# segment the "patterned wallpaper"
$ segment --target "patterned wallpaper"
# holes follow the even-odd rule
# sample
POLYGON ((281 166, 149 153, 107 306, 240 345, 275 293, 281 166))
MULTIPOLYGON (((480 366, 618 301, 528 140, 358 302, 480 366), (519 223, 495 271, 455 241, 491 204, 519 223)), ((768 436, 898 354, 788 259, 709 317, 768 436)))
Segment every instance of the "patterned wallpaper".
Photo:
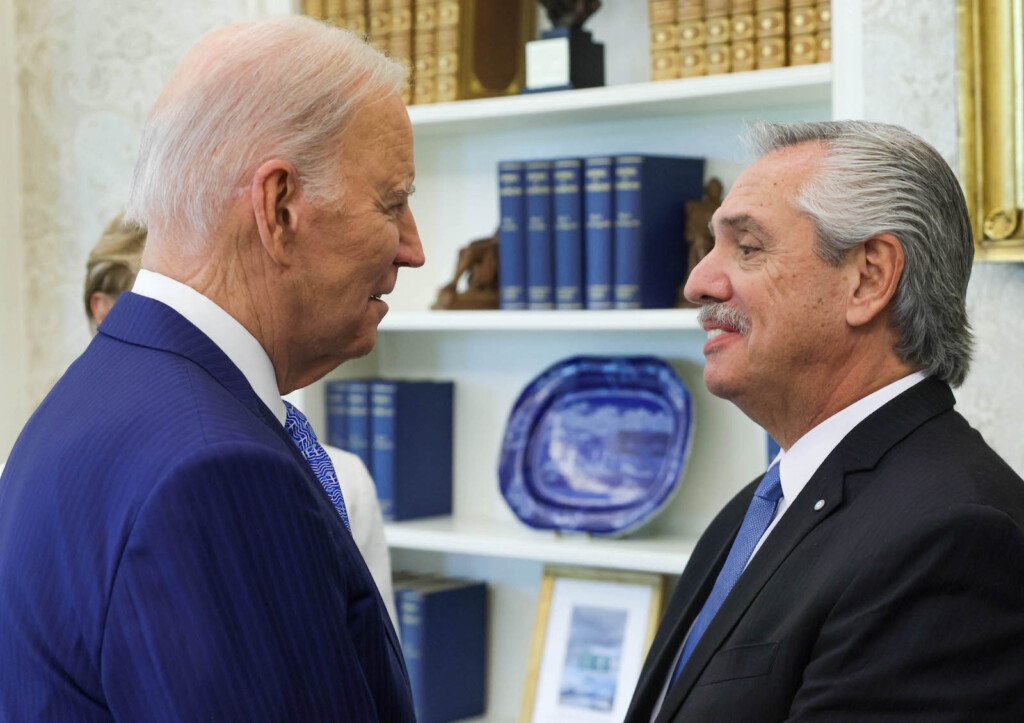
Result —
POLYGON ((201 36, 213 28, 263 15, 265 3, 248 0, 181 0, 169 4, 136 0, 15 0, 16 59, 21 106, 23 182, 23 214, 28 341, 27 358, 29 397, 33 408, 89 341, 81 290, 87 254, 109 219, 119 212, 127 194, 143 121, 154 100, 184 52, 201 36))
MULTIPOLYGON (((171 4, 136 0, 16 0, 17 62, 21 104, 26 285, 28 341, 29 397, 35 405, 89 340, 80 295, 86 254, 108 219, 118 212, 125 197, 143 117, 183 52, 205 31, 231 22, 258 17, 290 0, 180 0, 171 4)), ((954 0, 862 0, 864 27, 864 85, 871 90, 864 107, 868 118, 900 123, 926 137, 955 165, 957 152, 954 0)), ((960 409, 1019 472, 1024 469, 1024 341, 1024 268, 1020 265, 978 265, 970 288, 970 308, 979 343, 973 373, 957 395, 960 409)))

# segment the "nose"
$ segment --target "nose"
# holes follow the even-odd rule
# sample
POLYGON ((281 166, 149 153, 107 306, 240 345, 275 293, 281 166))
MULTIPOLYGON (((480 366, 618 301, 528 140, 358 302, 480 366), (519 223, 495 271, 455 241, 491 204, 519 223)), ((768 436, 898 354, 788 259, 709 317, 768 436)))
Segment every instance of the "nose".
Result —
POLYGON ((399 228, 400 233, 398 253, 395 260, 395 265, 417 268, 423 266, 425 262, 425 256, 412 211, 407 207, 403 215, 399 228))
POLYGON ((700 305, 721 302, 727 300, 732 292, 729 280, 721 264, 722 247, 716 244, 712 249, 691 271, 684 287, 684 296, 692 303, 700 305))

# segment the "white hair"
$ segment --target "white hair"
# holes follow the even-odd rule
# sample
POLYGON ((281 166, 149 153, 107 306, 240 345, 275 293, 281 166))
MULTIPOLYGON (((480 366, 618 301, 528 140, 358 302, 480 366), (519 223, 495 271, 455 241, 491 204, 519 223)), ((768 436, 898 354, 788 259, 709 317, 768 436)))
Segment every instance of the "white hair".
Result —
POLYGON ((966 295, 974 254, 973 233, 962 190, 951 168, 932 146, 900 126, 866 121, 835 121, 791 124, 758 123, 749 130, 748 141, 762 154, 803 143, 820 143, 827 153, 814 176, 798 191, 794 206, 813 220, 816 228, 816 253, 827 262, 836 266, 850 250, 873 236, 885 233, 895 235, 904 250, 904 268, 893 300, 891 324, 901 336, 894 349, 901 359, 954 386, 962 384, 970 365, 973 343, 966 307, 966 295))
POLYGON ((255 170, 265 161, 279 157, 295 166, 302 192, 318 200, 337 193, 339 140, 363 102, 399 88, 406 71, 352 33, 302 16, 273 18, 243 26, 217 46, 217 56, 206 63, 188 87, 154 108, 144 127, 126 214, 129 220, 148 226, 172 227, 201 240, 218 224, 228 201, 247 189, 255 170))

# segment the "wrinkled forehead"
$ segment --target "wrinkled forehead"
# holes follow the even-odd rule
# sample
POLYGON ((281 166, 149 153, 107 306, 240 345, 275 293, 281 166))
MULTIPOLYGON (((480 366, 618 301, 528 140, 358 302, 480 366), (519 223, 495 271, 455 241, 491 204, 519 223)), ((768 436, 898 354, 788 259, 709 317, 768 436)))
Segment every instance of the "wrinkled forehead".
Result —
POLYGON ((792 205, 792 201, 804 185, 813 178, 821 162, 825 157, 825 151, 818 143, 806 143, 773 151, 759 158, 738 177, 714 215, 714 222, 719 223, 733 216, 742 208, 746 214, 752 211, 776 209, 792 205))

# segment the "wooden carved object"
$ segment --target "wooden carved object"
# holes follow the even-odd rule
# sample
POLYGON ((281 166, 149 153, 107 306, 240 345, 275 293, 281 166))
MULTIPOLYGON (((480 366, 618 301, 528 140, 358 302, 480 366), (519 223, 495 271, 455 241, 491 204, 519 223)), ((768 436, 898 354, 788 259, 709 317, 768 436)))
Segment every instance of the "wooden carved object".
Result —
POLYGON ((497 230, 492 237, 475 240, 460 249, 454 276, 450 282, 439 290, 437 298, 431 309, 456 310, 499 309, 498 252, 499 233, 497 230), (458 291, 459 282, 466 275, 466 291, 458 291))
POLYGON ((686 275, 678 290, 676 304, 677 309, 695 306, 685 299, 684 292, 685 283, 695 266, 710 252, 714 245, 714 236, 710 226, 711 218, 722 202, 723 184, 719 179, 713 177, 706 182, 703 200, 697 201, 690 200, 685 203, 686 219, 684 238, 688 247, 686 275))

